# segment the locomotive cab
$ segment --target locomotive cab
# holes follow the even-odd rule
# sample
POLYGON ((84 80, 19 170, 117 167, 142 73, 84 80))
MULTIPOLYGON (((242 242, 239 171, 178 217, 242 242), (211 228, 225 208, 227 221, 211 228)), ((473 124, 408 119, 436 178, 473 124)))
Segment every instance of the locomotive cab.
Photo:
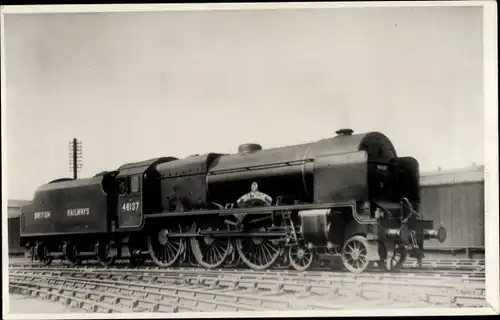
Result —
POLYGON ((124 165, 119 168, 116 180, 119 192, 117 202, 117 210, 115 227, 117 231, 130 231, 143 229, 144 221, 144 214, 153 212, 157 210, 161 201, 157 186, 155 184, 159 174, 156 170, 156 166, 162 163, 171 161, 177 159, 172 157, 163 157, 124 165))
POLYGON ((143 212, 142 208, 143 204, 142 197, 142 189, 143 183, 142 174, 138 173, 132 175, 116 177, 119 188, 118 203, 117 207, 118 211, 117 220, 118 229, 131 228, 139 228, 142 223, 142 216, 143 212))

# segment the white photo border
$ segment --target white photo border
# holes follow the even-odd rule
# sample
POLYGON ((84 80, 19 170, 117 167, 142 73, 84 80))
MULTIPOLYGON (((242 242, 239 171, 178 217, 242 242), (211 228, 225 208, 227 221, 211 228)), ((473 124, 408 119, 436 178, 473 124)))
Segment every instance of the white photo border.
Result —
MULTIPOLYGON (((356 316, 455 315, 500 314, 499 265, 499 216, 498 193, 498 80, 497 27, 497 6, 495 1, 392 1, 380 2, 373 1, 369 2, 345 2, 245 3, 163 4, 64 5, 1 6, 1 25, 1 99, 2 137, 6 135, 5 99, 6 91, 5 81, 4 14, 52 13, 113 12, 185 11, 204 10, 253 10, 315 8, 357 8, 380 7, 429 7, 452 6, 483 6, 483 30, 485 125, 485 161, 484 165, 485 171, 485 237, 486 297, 489 307, 483 308, 392 309, 380 310, 285 311, 245 312, 217 312, 168 314, 169 318, 195 318, 286 317, 309 317, 356 316)), ((4 232, 2 239, 2 263, 4 296, 8 297, 8 248, 6 232, 8 223, 6 214, 2 214, 2 228, 4 232)), ((7 195, 5 174, 7 170, 6 140, 2 138, 2 212, 7 212, 7 195)), ((8 314, 9 299, 2 299, 5 319, 51 319, 55 314, 8 314)), ((118 319, 136 317, 137 313, 107 314, 105 318, 118 319)), ((139 313, 140 318, 165 318, 165 313, 139 313)), ((63 314, 66 319, 80 319, 82 314, 63 314)), ((85 318, 92 319, 102 318, 104 314, 85 314, 85 318)))

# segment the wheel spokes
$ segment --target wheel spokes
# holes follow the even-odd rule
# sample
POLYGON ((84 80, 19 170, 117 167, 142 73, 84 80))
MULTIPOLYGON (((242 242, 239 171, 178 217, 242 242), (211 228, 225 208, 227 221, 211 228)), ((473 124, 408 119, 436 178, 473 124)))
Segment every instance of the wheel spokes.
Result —
POLYGON ((270 267, 276 262, 280 255, 280 248, 276 246, 266 239, 253 239, 249 241, 245 241, 237 238, 236 242, 237 250, 239 254, 242 261, 249 267, 256 270, 262 270, 266 269, 270 267))
POLYGON ((345 268, 352 272, 357 273, 363 272, 367 269, 370 264, 368 257, 368 242, 364 237, 360 236, 354 236, 345 243, 342 253, 342 258, 345 268))
MULTIPOLYGON (((231 252, 231 241, 227 238, 218 238, 208 235, 204 237, 194 237, 190 239, 191 250, 196 261, 203 267, 209 269, 216 268, 222 265, 226 260, 231 252)), ((201 230, 213 230, 212 228, 219 230, 218 228, 207 224, 203 224, 201 230)), ((196 226, 192 228, 196 230, 196 226)))
POLYGON ((308 269, 312 264, 314 256, 312 251, 303 246, 294 246, 289 249, 289 260, 294 269, 298 271, 304 271, 308 269))
POLYGON ((162 267, 169 267, 176 263, 181 254, 184 247, 184 239, 180 238, 172 239, 168 237, 168 230, 162 229, 152 236, 148 236, 148 247, 151 257, 156 264, 162 267))

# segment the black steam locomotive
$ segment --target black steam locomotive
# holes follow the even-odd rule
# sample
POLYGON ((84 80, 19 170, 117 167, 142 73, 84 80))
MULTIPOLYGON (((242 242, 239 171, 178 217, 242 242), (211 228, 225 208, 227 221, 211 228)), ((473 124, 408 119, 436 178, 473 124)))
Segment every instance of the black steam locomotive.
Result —
POLYGON ((75 265, 84 259, 98 259, 102 265, 109 265, 117 259, 127 259, 134 264, 140 264, 150 258, 159 266, 168 267, 192 257, 191 262, 204 268, 217 268, 238 260, 251 269, 264 270, 283 260, 298 270, 307 270, 317 254, 339 256, 349 272, 363 272, 374 262, 386 269, 397 268, 408 255, 422 261, 424 240, 434 238, 442 242, 446 239, 446 229, 434 229, 432 221, 423 220, 418 211, 420 186, 418 162, 414 158, 397 156, 394 146, 386 136, 378 132, 353 135, 352 129, 336 131, 337 136, 312 143, 263 150, 260 145, 251 143, 239 146, 237 155, 212 153, 184 158, 165 157, 124 165, 113 171, 100 173, 88 179, 59 179, 42 186, 36 191, 33 202, 21 208, 21 243, 35 259, 48 264, 54 259, 64 259, 75 265))

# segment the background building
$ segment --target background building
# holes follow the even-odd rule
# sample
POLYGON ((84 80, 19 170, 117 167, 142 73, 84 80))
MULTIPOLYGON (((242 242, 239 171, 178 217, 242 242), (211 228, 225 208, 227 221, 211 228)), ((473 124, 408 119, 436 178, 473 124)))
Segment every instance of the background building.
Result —
POLYGON ((436 225, 442 224, 447 230, 447 240, 442 244, 435 240, 428 241, 427 248, 454 251, 462 251, 473 253, 478 251, 484 253, 484 213, 484 166, 474 166, 466 169, 431 172, 421 174, 421 206, 420 210, 426 219, 434 220, 436 225))
POLYGON ((22 200, 8 200, 7 206, 8 216, 8 238, 9 254, 23 254, 22 249, 19 244, 20 224, 20 218, 19 220, 20 212, 20 207, 23 205, 28 203, 30 201, 22 200))

